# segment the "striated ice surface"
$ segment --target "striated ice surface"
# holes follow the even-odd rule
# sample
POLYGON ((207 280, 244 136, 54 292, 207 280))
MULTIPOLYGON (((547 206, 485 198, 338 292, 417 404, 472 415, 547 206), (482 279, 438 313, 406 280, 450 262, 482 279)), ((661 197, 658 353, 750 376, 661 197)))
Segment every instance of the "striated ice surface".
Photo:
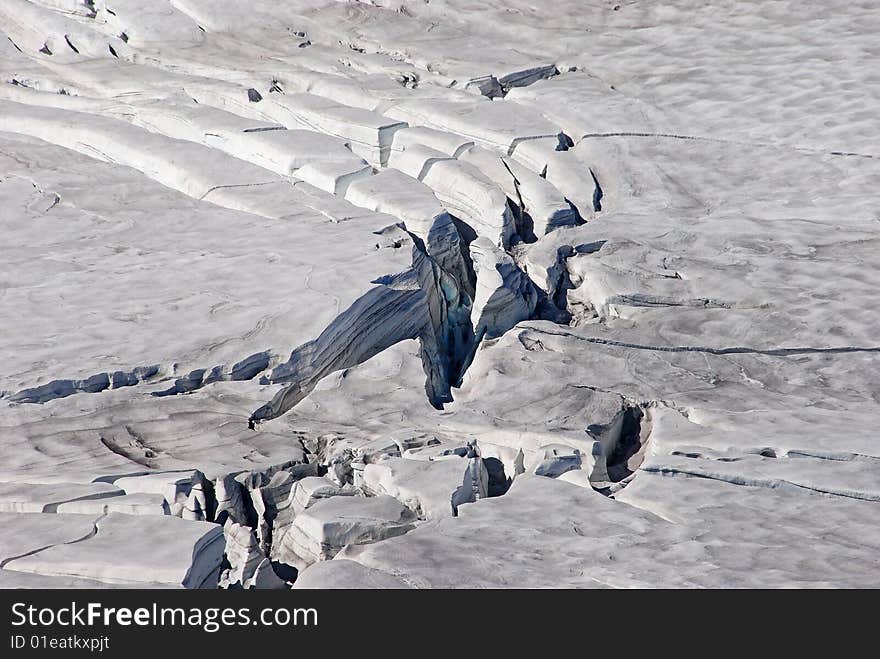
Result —
POLYGON ((879 14, 868 4, 691 3, 379 1, 0 0, 0 529, 0 588, 880 587, 880 317, 880 153, 879 14))

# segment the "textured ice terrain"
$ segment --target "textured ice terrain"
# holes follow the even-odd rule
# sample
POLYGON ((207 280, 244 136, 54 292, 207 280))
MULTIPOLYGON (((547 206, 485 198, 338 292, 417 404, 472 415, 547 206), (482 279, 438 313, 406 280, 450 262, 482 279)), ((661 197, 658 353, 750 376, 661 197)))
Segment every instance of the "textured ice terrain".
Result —
POLYGON ((358 3, 321 0, 0 0, 0 587, 880 587, 880 47, 880 13, 873 2, 722 2, 379 0, 358 3))

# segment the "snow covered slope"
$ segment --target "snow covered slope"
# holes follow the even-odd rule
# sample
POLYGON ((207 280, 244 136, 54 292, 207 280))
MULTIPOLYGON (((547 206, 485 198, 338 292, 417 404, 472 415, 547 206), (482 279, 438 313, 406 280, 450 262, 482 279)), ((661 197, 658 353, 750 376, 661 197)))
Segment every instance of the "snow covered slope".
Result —
POLYGON ((0 0, 0 529, 0 587, 880 587, 880 273, 880 50, 880 14, 869 4, 730 2, 550 2, 232 0, 0 0))

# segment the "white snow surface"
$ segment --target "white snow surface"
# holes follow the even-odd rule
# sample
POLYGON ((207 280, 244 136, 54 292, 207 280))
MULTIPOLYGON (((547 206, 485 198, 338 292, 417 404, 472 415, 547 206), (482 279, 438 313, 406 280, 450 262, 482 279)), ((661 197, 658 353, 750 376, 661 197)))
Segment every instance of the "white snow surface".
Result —
POLYGON ((880 587, 880 121, 880 13, 872 3, 768 2, 499 1, 171 0, 0 0, 0 588, 880 587))

